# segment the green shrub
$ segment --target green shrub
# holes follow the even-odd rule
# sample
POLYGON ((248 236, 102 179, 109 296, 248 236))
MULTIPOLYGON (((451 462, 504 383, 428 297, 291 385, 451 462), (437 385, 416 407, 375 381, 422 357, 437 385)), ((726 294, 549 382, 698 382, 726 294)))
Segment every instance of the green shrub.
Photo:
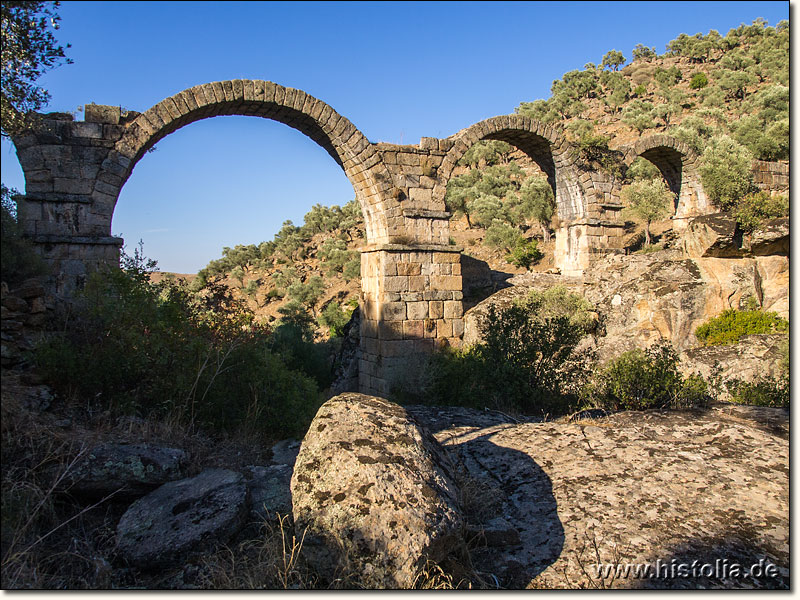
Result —
POLYGON ((708 85, 708 78, 703 72, 697 72, 692 75, 690 82, 690 89, 702 89, 708 85))
POLYGON ((759 406, 788 408, 790 404, 790 383, 788 373, 777 377, 760 377, 751 382, 734 379, 726 382, 727 389, 730 394, 730 401, 734 403, 759 406))
POLYGON ((491 248, 509 251, 515 248, 522 237, 520 230, 516 227, 504 222, 499 219, 495 219, 487 229, 484 239, 484 244, 491 248))
POLYGON ((736 204, 734 208, 734 215, 741 228, 745 231, 752 231, 756 229, 769 219, 788 216, 789 212, 789 198, 783 195, 773 196, 763 191, 758 191, 744 196, 736 204))
POLYGON ((89 409, 141 415, 157 418, 172 415, 184 422, 212 430, 233 431, 245 427, 275 438, 302 434, 321 403, 320 382, 288 364, 277 348, 276 336, 254 322, 252 313, 223 284, 213 281, 198 294, 192 294, 186 286, 176 281, 150 282, 149 265, 138 253, 123 260, 124 269, 111 269, 91 277, 60 332, 43 341, 35 350, 35 361, 46 381, 66 398, 73 398, 89 409))
POLYGON ((634 88, 632 92, 634 96, 640 97, 646 94, 647 90, 647 88, 645 84, 639 84, 634 88))
POLYGON ((654 408, 686 408, 705 405, 707 401, 707 385, 701 377, 694 375, 684 380, 678 369, 679 361, 677 354, 670 344, 660 344, 644 350, 638 349, 626 352, 608 364, 597 373, 592 383, 585 388, 584 395, 590 405, 608 410, 642 410, 654 408))
POLYGON ((321 326, 328 328, 332 337, 342 337, 344 326, 349 322, 352 311, 348 312, 344 311, 340 305, 336 302, 329 302, 322 311, 318 319, 321 326))
POLYGON ((491 306, 482 329, 484 341, 476 346, 461 350, 445 350, 432 355, 422 379, 426 383, 416 396, 403 398, 408 401, 495 409, 528 414, 565 414, 577 407, 578 395, 588 372, 589 356, 576 348, 586 332, 581 318, 571 319, 568 307, 572 305, 582 307, 585 301, 561 289, 529 298, 499 311, 491 306), (566 297, 573 301, 555 310, 556 297, 566 297))
POLYGON ((530 240, 520 237, 515 247, 510 253, 506 255, 505 260, 509 263, 521 268, 529 269, 531 265, 539 262, 544 257, 544 253, 538 248, 538 244, 536 240, 530 240))
POLYGON ((695 336, 706 346, 735 344, 742 336, 754 334, 765 334, 788 331, 788 322, 776 313, 757 310, 741 310, 727 309, 718 316, 710 319, 696 329, 695 336))

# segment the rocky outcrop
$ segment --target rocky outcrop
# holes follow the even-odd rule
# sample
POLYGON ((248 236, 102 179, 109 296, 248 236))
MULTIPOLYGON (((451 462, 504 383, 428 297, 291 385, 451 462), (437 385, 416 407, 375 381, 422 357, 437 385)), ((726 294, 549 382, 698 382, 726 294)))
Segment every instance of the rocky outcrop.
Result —
POLYGON ((400 406, 378 398, 357 394, 342 394, 331 399, 320 408, 303 441, 295 466, 291 484, 294 520, 298 537, 304 535, 304 555, 322 575, 330 580, 344 572, 357 575, 354 585, 376 588, 411 588, 418 574, 428 561, 439 562, 460 539, 461 517, 457 503, 457 493, 447 458, 435 440, 400 406))
POLYGON ((107 443, 91 449, 75 466, 69 475, 67 483, 69 493, 78 496, 101 497, 114 493, 116 499, 139 497, 163 484, 184 477, 183 470, 188 457, 182 449, 160 447, 142 444, 107 443))
POLYGON ((774 255, 789 256, 789 217, 769 220, 753 232, 749 238, 750 249, 753 255, 760 256, 774 255))
POLYGON ((738 343, 730 345, 702 346, 685 350, 680 356, 685 370, 699 372, 707 381, 715 369, 716 364, 719 368, 719 375, 723 381, 734 379, 752 381, 759 377, 778 377, 781 373, 782 347, 789 342, 785 334, 774 334, 770 335, 745 335, 738 343))
POLYGON ((599 360, 607 360, 636 347, 646 347, 659 340, 669 340, 679 352, 698 345, 694 331, 700 324, 729 308, 745 308, 752 297, 764 308, 788 319, 788 256, 762 256, 751 258, 687 258, 678 250, 666 250, 650 254, 608 257, 596 263, 591 274, 578 278, 536 273, 518 275, 509 280, 514 286, 494 294, 465 313, 465 344, 474 344, 482 338, 481 330, 491 305, 503 307, 528 294, 531 289, 544 289, 559 285, 583 296, 594 306, 600 317, 600 326, 592 338, 599 360))
POLYGON ((718 213, 693 218, 679 241, 679 245, 689 258, 740 258, 750 256, 763 256, 774 255, 789 256, 789 217, 778 218, 767 221, 751 233, 747 234, 737 227, 736 219, 729 213, 718 213))
POLYGON ((142 568, 163 567, 176 563, 190 553, 208 550, 216 544, 225 542, 242 527, 247 508, 247 490, 244 478, 240 473, 222 469, 209 469, 194 477, 165 484, 133 503, 120 520, 117 529, 117 549, 121 557, 131 565, 142 568))
POLYGON ((789 578, 789 477, 788 410, 718 404, 703 412, 626 412, 591 420, 518 423, 497 413, 458 408, 410 406, 406 409, 431 431, 465 471, 470 484, 461 493, 483 520, 470 525, 472 531, 482 523, 486 532, 506 532, 480 541, 471 551, 472 567, 486 582, 508 588, 735 588, 788 588, 789 578), (683 563, 714 564, 717 559, 748 566, 763 560, 775 565, 776 577, 715 578, 711 577, 601 578, 594 567, 598 561, 612 565, 630 563, 671 564, 672 560, 683 563), (515 535, 494 519, 501 519, 514 527, 515 535))
POLYGON ((681 240, 681 246, 687 257, 702 257, 733 258, 745 256, 742 248, 743 232, 737 228, 735 219, 728 213, 716 213, 698 217, 691 220, 681 240))

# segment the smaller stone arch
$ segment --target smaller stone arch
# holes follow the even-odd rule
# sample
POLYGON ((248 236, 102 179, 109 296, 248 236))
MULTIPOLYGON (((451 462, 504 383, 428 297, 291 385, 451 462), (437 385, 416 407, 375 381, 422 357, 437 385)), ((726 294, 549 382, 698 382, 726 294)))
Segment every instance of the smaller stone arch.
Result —
POLYGON ((672 192, 676 194, 676 201, 674 217, 674 229, 684 229, 688 224, 689 218, 708 213, 710 208, 706 195, 703 189, 697 169, 699 157, 688 145, 673 137, 665 134, 657 134, 643 137, 632 144, 619 148, 623 153, 625 166, 630 166, 636 158, 641 157, 649 161, 658 168, 672 192))
POLYGON ((586 216, 587 210, 585 196, 576 168, 577 155, 573 147, 558 129, 521 115, 504 115, 487 119, 462 130, 447 139, 454 143, 445 156, 439 169, 437 184, 434 189, 434 198, 443 202, 447 184, 458 162, 472 145, 483 140, 494 140, 507 142, 525 152, 544 172, 554 191, 559 219, 563 223, 569 223, 586 216))

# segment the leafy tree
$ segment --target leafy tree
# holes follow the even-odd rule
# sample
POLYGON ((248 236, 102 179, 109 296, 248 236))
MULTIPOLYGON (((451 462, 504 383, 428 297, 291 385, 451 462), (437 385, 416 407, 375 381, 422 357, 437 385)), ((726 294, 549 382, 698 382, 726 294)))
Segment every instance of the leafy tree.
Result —
POLYGON ((494 195, 490 195, 485 193, 480 193, 477 197, 470 201, 468 205, 470 213, 477 224, 485 228, 490 226, 495 220, 506 221, 508 217, 506 207, 500 198, 494 195))
POLYGON ((310 308, 315 305, 324 292, 325 286, 323 279, 319 276, 313 276, 308 278, 306 282, 296 281, 289 285, 287 289, 287 293, 290 299, 295 300, 310 308))
POLYGON ((654 47, 647 47, 640 43, 634 47, 632 53, 634 61, 646 61, 656 57, 657 55, 654 47))
POLYGON ((524 181, 516 197, 516 201, 510 208, 516 222, 527 221, 534 221, 539 223, 545 244, 550 241, 549 225, 555 212, 555 198, 552 188, 546 178, 534 175, 524 181))
POLYGON ((650 161, 642 157, 637 157, 628 168, 626 174, 628 179, 635 181, 640 180, 649 180, 659 178, 661 177, 661 173, 657 167, 650 161))
POLYGON ((719 83, 719 87, 725 92, 728 98, 744 100, 746 98, 748 86, 752 86, 758 82, 758 78, 747 72, 722 69, 717 72, 717 79, 719 83))
POLYGON ((633 100, 623 109, 622 116, 622 121, 634 128, 641 134, 647 129, 656 127, 652 117, 653 103, 641 100, 633 100))
POLYGON ((521 102, 519 106, 514 109, 516 113, 544 123, 552 123, 560 119, 559 114, 548 100, 539 99, 533 102, 521 102))
POLYGON ((702 89, 708 85, 708 79, 705 73, 699 72, 695 72, 692 76, 690 82, 690 89, 702 89))
POLYGON ((343 330, 349 321, 353 310, 348 312, 342 309, 341 305, 334 301, 332 301, 325 306, 318 318, 318 322, 324 327, 328 328, 332 337, 341 337, 343 334, 343 330))
POLYGON ((0 215, 0 273, 3 281, 11 285, 22 282, 26 278, 45 273, 45 265, 28 240, 22 237, 22 233, 17 218, 16 203, 11 197, 19 192, 0 183, 0 195, 2 199, 2 211, 0 215))
POLYGON ((696 153, 701 154, 709 140, 719 132, 717 128, 707 123, 698 112, 687 117, 677 126, 669 129, 669 134, 690 146, 696 153))
POLYGON ((617 71, 621 66, 625 64, 626 60, 621 52, 615 50, 611 50, 604 55, 602 61, 601 65, 603 68, 610 67, 613 71, 617 71))
POLYGON ((625 213, 644 223, 645 229, 645 245, 649 246, 651 241, 650 232, 650 226, 653 221, 667 217, 673 211, 674 194, 670 192, 663 180, 658 179, 635 181, 631 184, 622 188, 621 193, 622 202, 626 205, 625 213))
POLYGON ((773 196, 763 191, 758 191, 746 195, 737 202, 734 208, 734 214, 741 228, 747 232, 753 231, 769 219, 788 216, 789 212, 789 202, 788 197, 781 195, 773 196))
POLYGON ((715 137, 710 141, 702 155, 698 169, 704 189, 710 200, 722 208, 727 209, 735 205, 737 201, 752 189, 753 183, 751 171, 753 156, 750 151, 727 135, 720 135, 715 137))
POLYGON ((2 66, 0 92, 0 130, 3 136, 7 137, 32 125, 30 112, 41 110, 50 100, 49 92, 34 84, 43 74, 63 63, 70 64, 71 60, 65 57, 64 47, 58 44, 52 31, 59 28, 58 2, 28 1, 4 1, 0 7, 2 37, 1 42, 2 66))
POLYGON ((507 164, 509 160, 509 155, 514 149, 511 145, 505 142, 494 140, 481 140, 472 145, 465 153, 459 161, 459 165, 474 167, 482 167, 500 164, 507 164))

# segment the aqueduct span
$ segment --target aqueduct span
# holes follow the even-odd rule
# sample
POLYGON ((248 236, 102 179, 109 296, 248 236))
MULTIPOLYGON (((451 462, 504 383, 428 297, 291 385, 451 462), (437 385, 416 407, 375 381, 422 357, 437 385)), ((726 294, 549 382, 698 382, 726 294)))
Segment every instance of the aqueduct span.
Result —
MULTIPOLYGON (((220 115, 245 115, 273 119, 299 130, 324 148, 341 167, 352 184, 365 218, 367 244, 362 251, 360 392, 384 396, 394 377, 401 376, 407 355, 431 350, 438 344, 459 343, 463 330, 462 287, 460 249, 449 244, 449 216, 444 203, 446 185, 460 157, 478 140, 503 140, 526 152, 545 173, 555 192, 559 225, 556 231, 556 264, 564 274, 581 274, 599 254, 620 251, 624 223, 620 216, 619 181, 585 161, 557 128, 517 115, 499 116, 477 123, 445 139, 423 137, 418 145, 372 143, 346 118, 307 93, 266 81, 234 80, 199 85, 173 95, 143 113, 123 112, 117 107, 87 104, 83 123, 61 114, 42 115, 43 128, 13 138, 26 181, 25 195, 18 197, 18 214, 24 232, 52 268, 51 288, 63 298, 82 285, 87 273, 101 265, 118 264, 122 239, 111 236, 112 215, 121 190, 142 155, 164 136, 195 121, 220 115)), ((707 203, 695 171, 696 156, 684 145, 666 135, 656 135, 619 150, 621 160, 629 165, 639 154, 656 164, 677 196, 676 217, 686 217, 705 211, 707 203)))

